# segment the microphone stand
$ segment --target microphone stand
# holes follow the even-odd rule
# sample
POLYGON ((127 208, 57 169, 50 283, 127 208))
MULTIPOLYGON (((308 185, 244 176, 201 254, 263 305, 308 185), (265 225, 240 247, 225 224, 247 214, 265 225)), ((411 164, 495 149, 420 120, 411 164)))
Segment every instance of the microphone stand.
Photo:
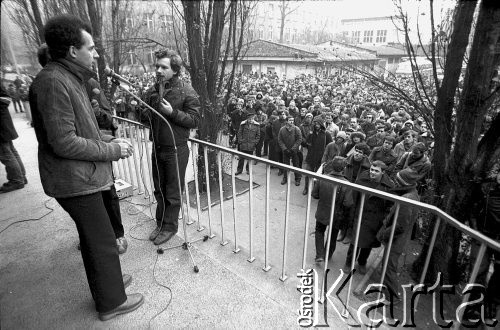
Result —
MULTIPOLYGON (((137 96, 125 88, 121 87, 119 81, 114 77, 112 77, 112 82, 117 86, 135 99, 149 110, 160 118, 166 124, 169 129, 171 135, 174 142, 174 153, 176 169, 180 200, 181 210, 181 219, 183 224, 184 238, 184 242, 178 245, 166 248, 158 247, 157 252, 159 254, 163 254, 167 250, 182 247, 183 249, 188 251, 193 267, 194 272, 198 274, 199 269, 193 257, 191 250, 192 244, 201 240, 206 241, 210 238, 206 235, 193 241, 188 241, 186 223, 184 215, 183 198, 180 174, 178 158, 177 148, 175 144, 175 137, 171 126, 169 122, 156 110, 150 106, 137 96)), ((165 212, 165 204, 163 207, 165 212)), ((190 193, 187 190, 186 193, 190 193)), ((155 155, 157 161, 157 156, 155 155)), ((162 195, 163 198, 163 192, 162 195)))

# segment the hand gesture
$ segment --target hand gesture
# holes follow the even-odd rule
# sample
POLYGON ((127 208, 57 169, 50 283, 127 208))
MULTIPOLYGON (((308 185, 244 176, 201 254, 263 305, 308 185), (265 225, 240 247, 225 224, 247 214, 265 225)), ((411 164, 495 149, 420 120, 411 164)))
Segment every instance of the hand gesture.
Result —
POLYGON ((161 112, 168 116, 172 114, 173 110, 173 109, 169 102, 167 101, 163 98, 160 103, 160 108, 161 112))
POLYGON ((123 159, 127 158, 133 154, 133 147, 128 143, 119 142, 118 144, 120 145, 121 153, 121 154, 120 158, 123 159))
POLYGON ((99 112, 99 104, 97 100, 93 99, 91 101, 91 105, 95 114, 98 114, 99 112))

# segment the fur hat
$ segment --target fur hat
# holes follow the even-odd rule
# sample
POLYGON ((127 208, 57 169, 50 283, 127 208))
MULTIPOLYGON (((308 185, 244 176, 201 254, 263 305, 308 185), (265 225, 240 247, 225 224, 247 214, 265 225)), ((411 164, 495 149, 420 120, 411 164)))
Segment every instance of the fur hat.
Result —
POLYGON ((398 185, 402 187, 406 187, 415 186, 416 184, 416 177, 411 175, 412 170, 409 168, 405 168, 397 173, 396 176, 396 180, 398 185))
POLYGON ((354 146, 355 150, 361 151, 363 154, 367 156, 370 155, 371 151, 370 147, 364 142, 359 142, 361 143, 358 143, 354 146))
POLYGON ((366 139, 366 135, 364 133, 357 131, 353 132, 352 132, 350 136, 351 141, 356 137, 360 138, 361 141, 364 141, 366 139))
POLYGON ((335 172, 339 173, 343 171, 346 165, 346 159, 343 157, 339 156, 335 156, 332 160, 328 161, 324 166, 324 172, 328 174, 334 172, 335 172))
POLYGON ((336 138, 341 138, 345 141, 347 140, 347 136, 346 132, 342 131, 341 131, 337 133, 336 138))

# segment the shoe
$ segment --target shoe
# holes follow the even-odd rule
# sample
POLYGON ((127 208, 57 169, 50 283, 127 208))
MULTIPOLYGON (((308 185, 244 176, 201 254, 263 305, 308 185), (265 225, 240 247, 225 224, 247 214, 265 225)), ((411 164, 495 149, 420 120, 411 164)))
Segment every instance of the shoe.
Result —
POLYGON ((242 173, 243 172, 238 170, 235 174, 235 176, 242 174, 242 173))
POLYGON ((315 263, 320 263, 325 261, 326 260, 322 257, 316 257, 315 259, 315 263))
POLYGON ((286 176, 284 176, 281 182, 281 185, 285 185, 287 183, 287 179, 286 176))
POLYGON ((366 274, 367 270, 367 269, 366 265, 362 265, 358 264, 358 270, 359 274, 363 274, 362 275, 366 274))
POLYGON ((128 274, 123 274, 122 276, 124 287, 126 288, 131 284, 132 280, 132 276, 128 274))
POLYGON ((144 300, 143 294, 138 293, 127 295, 127 299, 124 303, 108 312, 103 313, 99 313, 99 319, 102 321, 106 321, 111 319, 119 315, 128 313, 133 311, 140 307, 143 304, 144 300))
POLYGON ((128 243, 124 236, 116 239, 116 242, 119 254, 123 254, 127 251, 128 245, 128 243))
POLYGON ((155 239, 153 243, 155 244, 153 245, 160 245, 169 241, 176 233, 168 231, 161 231, 155 239))
POLYGON ((20 189, 24 188, 24 183, 18 183, 6 182, 8 183, 4 183, 0 188, 0 193, 5 193, 20 189))
POLYGON ((307 187, 305 187, 302 193, 303 195, 307 195, 308 194, 308 190, 307 187))
POLYGON ((149 239, 150 241, 154 241, 159 234, 161 230, 161 229, 162 228, 157 226, 154 231, 150 234, 149 239))
POLYGON ((295 180, 295 186, 300 186, 301 182, 300 178, 299 180, 295 180))
POLYGON ((280 176, 284 174, 284 173, 285 172, 280 169, 278 172, 278 176, 280 176))
POLYGON ((343 239, 342 243, 345 244, 350 244, 352 240, 352 238, 346 235, 347 236, 343 239))
POLYGON ((342 230, 341 231, 340 230, 337 238, 337 241, 340 242, 344 240, 346 236, 346 231, 342 230))
POLYGON ((28 181, 26 177, 24 177, 24 183, 25 185, 28 184, 28 181))

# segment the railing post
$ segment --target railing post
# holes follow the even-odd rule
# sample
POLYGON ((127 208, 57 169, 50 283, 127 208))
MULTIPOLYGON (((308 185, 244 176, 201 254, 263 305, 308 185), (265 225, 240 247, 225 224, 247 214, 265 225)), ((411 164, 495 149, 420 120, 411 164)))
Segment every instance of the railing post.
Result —
POLYGON ((211 222, 211 199, 210 192, 211 194, 210 183, 209 171, 208 154, 208 147, 205 146, 203 149, 204 149, 204 159, 205 169, 206 179, 205 177, 206 183, 208 212, 208 218, 209 234, 209 238, 212 238, 216 236, 212 233, 211 222))
POLYGON ((266 198, 265 203, 265 236, 264 259, 264 265, 263 270, 267 272, 272 268, 268 264, 268 260, 269 238, 269 219, 270 197, 270 165, 266 163, 266 190, 265 194, 266 198))
POLYGON ((293 171, 288 170, 286 174, 287 176, 287 187, 286 198, 285 213, 284 234, 283 252, 282 265, 282 273, 280 279, 280 280, 284 282, 287 278, 287 276, 285 273, 286 263, 287 249, 287 245, 288 223, 289 214, 290 196, 290 183, 292 172, 293 171))
POLYGON ((254 262, 255 258, 253 255, 253 232, 254 228, 253 223, 253 163, 249 158, 248 162, 250 175, 249 173, 249 224, 250 228, 249 235, 249 258, 246 260, 251 263, 254 262))
MULTIPOLYGON (((362 218, 364 208, 365 198, 365 194, 366 193, 362 192, 360 202, 360 209, 356 225, 355 241, 354 244, 353 257, 351 261, 350 269, 351 273, 354 271, 354 266, 356 262, 358 255, 357 251, 362 218)), ((353 276, 350 276, 349 283, 347 295, 346 304, 342 314, 343 317, 347 318, 349 315, 348 311, 350 298, 352 287, 353 276)))
POLYGON ((228 241, 224 239, 224 207, 223 183, 222 162, 222 155, 221 151, 217 151, 218 169, 219 183, 220 205, 221 227, 221 240, 220 245, 224 246, 228 244, 228 241))
MULTIPOLYGON (((329 251, 331 243, 331 238, 335 208, 335 204, 338 188, 336 184, 333 189, 329 222, 328 230, 327 235, 327 244, 325 254, 324 268, 323 272, 324 276, 323 277, 323 281, 321 287, 321 296, 319 297, 324 297, 324 290, 325 284, 328 265, 330 254, 329 256, 329 251)), ((321 243, 324 244, 324 242, 321 243)))
POLYGON ((131 134, 130 132, 131 137, 130 139, 133 147, 136 152, 134 152, 133 159, 134 167, 136 176, 138 192, 139 195, 143 194, 143 192, 141 189, 141 184, 142 182, 140 174, 141 172, 139 167, 141 166, 140 154, 137 154, 137 150, 139 149, 135 147, 138 145, 137 141, 138 131, 138 127, 134 124, 133 126, 131 123, 131 134), (135 134, 135 139, 134 136, 134 132, 135 134), (134 128, 132 131, 132 127, 134 128), (136 142, 134 145, 134 141, 136 142))
MULTIPOLYGON (((201 214, 200 200, 199 189, 198 174, 197 165, 197 157, 195 157, 194 147, 192 144, 192 151, 191 149, 192 157, 193 171, 195 187, 195 191, 197 210, 197 216, 198 227, 197 229, 199 233, 205 229, 201 224, 200 222, 201 214)), ((196 145, 199 151, 199 144, 196 144, 196 145)))
POLYGON ((308 190, 307 198, 306 215, 306 219, 304 229, 304 244, 303 248, 302 269, 306 270, 305 269, 306 260, 307 254, 307 242, 308 234, 310 219, 311 197, 312 191, 311 191, 313 183, 313 179, 311 177, 308 181, 308 186, 306 187, 308 190))
POLYGON ((233 252, 236 253, 240 252, 240 249, 237 244, 237 236, 236 215, 236 190, 235 177, 234 166, 235 158, 234 154, 231 154, 231 171, 232 193, 232 201, 233 217, 234 239, 234 247, 233 252))
POLYGON ((148 141, 149 137, 146 131, 146 129, 143 129, 143 138, 146 151, 148 168, 149 178, 150 195, 149 197, 152 203, 156 202, 154 195, 154 186, 152 172, 152 158, 151 153, 152 155, 152 149, 150 153, 149 145, 151 145, 151 148, 154 148, 154 143, 149 143, 148 141))

